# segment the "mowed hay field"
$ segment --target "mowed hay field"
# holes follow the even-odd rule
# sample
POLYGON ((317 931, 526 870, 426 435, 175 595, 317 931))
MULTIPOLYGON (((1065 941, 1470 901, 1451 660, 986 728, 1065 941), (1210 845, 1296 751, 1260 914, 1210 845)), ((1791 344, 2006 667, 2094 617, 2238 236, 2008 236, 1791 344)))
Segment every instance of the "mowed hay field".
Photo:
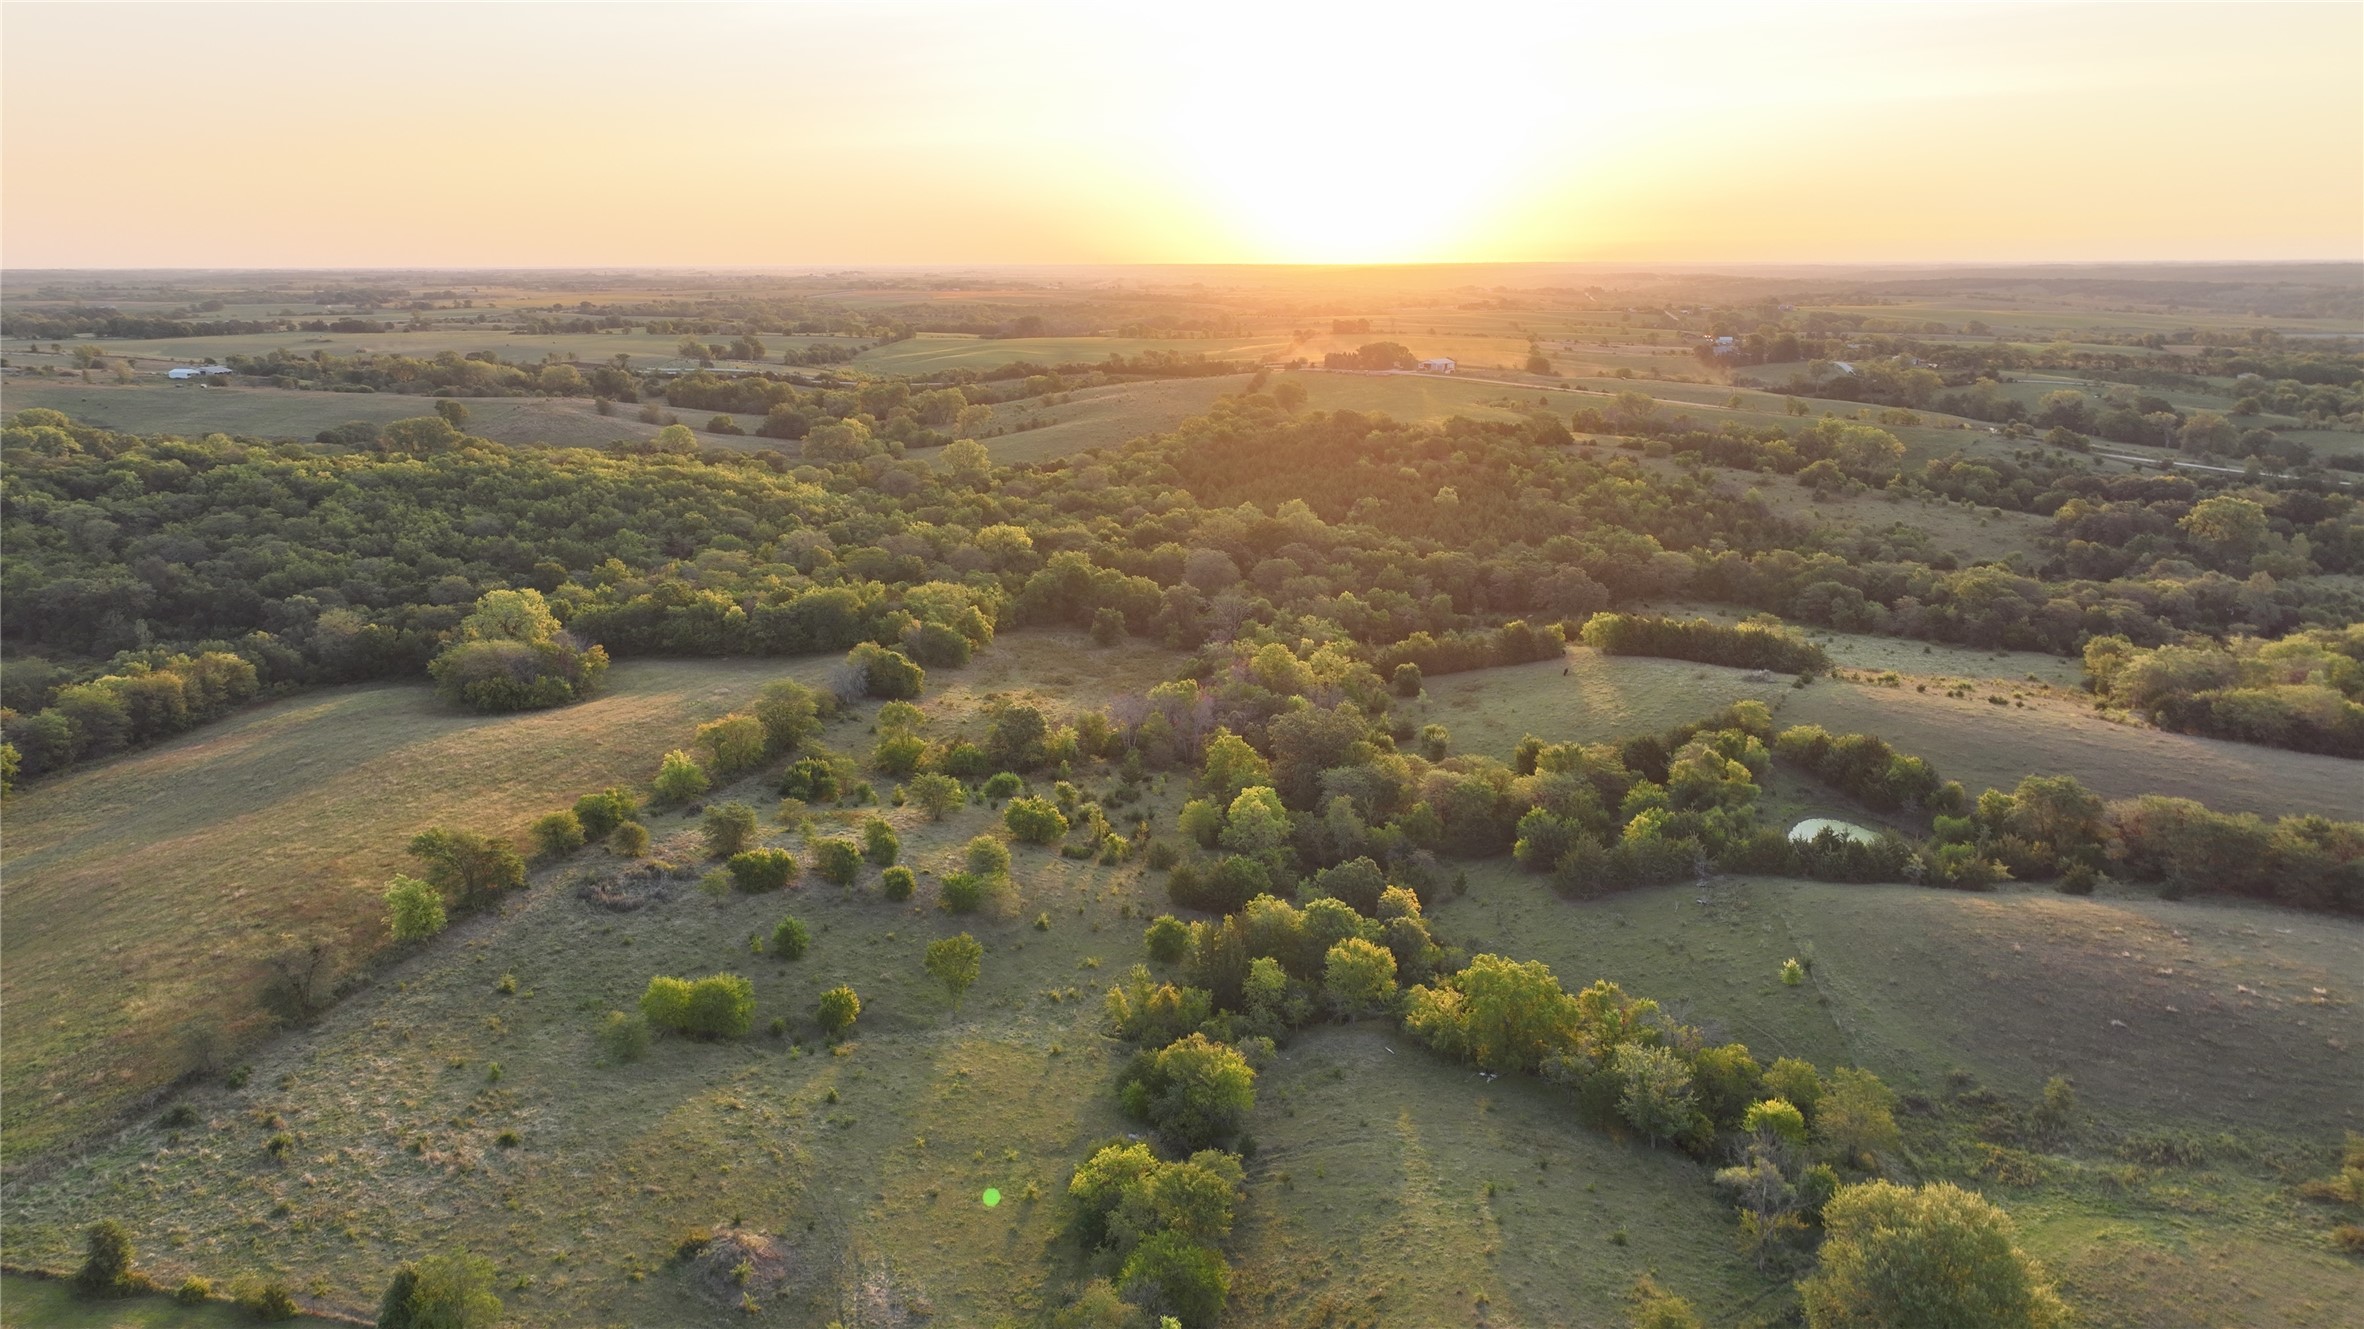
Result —
POLYGON ((1553 741, 1600 741, 1664 731, 1745 698, 1771 705, 1777 725, 1818 724, 1833 733, 1877 733, 1899 750, 1922 757, 1974 794, 1988 787, 2010 788, 2028 774, 2069 774, 2109 799, 2155 793, 2194 799, 2224 811, 2364 818, 2364 762, 2170 733, 2098 715, 2074 688, 2075 664, 2055 657, 1932 646, 1846 634, 1815 633, 1843 667, 1897 671, 1897 687, 1823 678, 1797 689, 1788 678, 1753 683, 1741 669, 1646 657, 1611 657, 1573 646, 1562 659, 1440 676, 1427 680, 1426 699, 1405 709, 1417 722, 1446 724, 1455 749, 1506 759, 1528 733, 1553 741), (1949 680, 1974 684, 1966 697, 1944 695, 1949 680))
POLYGON ((8 1029, 5 1064, 7 1155, 18 1158, 103 1121, 128 1099, 172 1080, 188 1064, 183 1036, 202 1023, 237 1031, 256 1025, 257 964, 283 933, 321 930, 368 950, 381 939, 379 894, 414 832, 442 823, 520 838, 533 817, 602 785, 645 781, 666 749, 688 744, 694 726, 749 699, 780 662, 626 662, 612 669, 607 694, 572 708, 516 716, 478 717, 446 706, 424 685, 379 685, 325 689, 259 707, 165 744, 29 786, 11 798, 0 914, 8 1029))
MULTIPOLYGON (((2036 1170, 2041 1186, 2009 1172, 1967 1178, 2008 1209, 2089 1326, 2352 1326, 2355 1265, 2331 1251, 2326 1234, 2336 1215, 2296 1198, 2293 1183, 2332 1170, 2344 1131, 2364 1129, 2364 923, 2260 906, 2058 897, 2047 893, 1962 894, 1925 889, 1728 878, 1572 905, 1505 862, 1472 870, 1467 894, 1432 911, 1440 930, 1462 944, 1547 961, 1569 986, 1604 976, 1768 1060, 1784 1055, 1870 1067, 1904 1095, 1901 1170, 1908 1178, 1981 1167, 1990 1159, 1973 1137, 1991 1091, 2025 1107, 2052 1074, 2070 1078, 2084 1116, 2068 1141, 2034 1160, 2010 1150, 1995 1156, 2036 1170), (2137 1163, 2128 1142, 2165 1136, 2191 1142, 2193 1163, 2137 1163), (1782 987, 1777 970, 1792 955, 1812 965, 1806 985, 1782 987)), ((1661 1266, 1660 1275, 1685 1293, 1678 1266, 1661 1266)))

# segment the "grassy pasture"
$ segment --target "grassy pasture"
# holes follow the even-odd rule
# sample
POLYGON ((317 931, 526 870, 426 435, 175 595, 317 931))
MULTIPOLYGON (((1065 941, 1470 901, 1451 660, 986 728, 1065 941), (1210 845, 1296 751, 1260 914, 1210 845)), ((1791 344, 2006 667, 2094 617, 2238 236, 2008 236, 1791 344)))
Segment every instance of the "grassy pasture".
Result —
MULTIPOLYGON (((0 1275, 0 1329, 224 1329, 255 1324, 252 1316, 219 1299, 197 1307, 183 1307, 162 1296, 147 1296, 117 1301, 87 1301, 76 1297, 67 1282, 19 1275, 0 1275)), ((305 1315, 292 1323, 335 1323, 305 1315)))
MULTIPOLYGON (((127 432, 177 434, 194 437, 215 432, 266 438, 310 440, 322 430, 357 419, 384 423, 433 413, 436 398, 397 394, 332 393, 253 387, 210 389, 179 385, 144 384, 109 386, 21 381, 9 384, 7 410, 41 407, 58 410, 76 419, 127 432)), ((632 406, 619 406, 615 416, 600 417, 587 398, 471 398, 461 402, 471 412, 466 431, 512 445, 598 446, 653 435, 660 426, 640 423, 632 406)), ((676 412, 685 423, 702 428, 712 412, 676 412)))
MULTIPOLYGON (((292 331, 152 339, 103 339, 92 342, 106 356, 177 361, 213 360, 232 355, 266 355, 280 348, 305 355, 322 350, 341 357, 366 352, 430 358, 443 351, 494 351, 507 362, 537 362, 551 356, 597 365, 622 352, 631 355, 634 368, 679 367, 694 363, 677 355, 680 335, 625 331, 598 333, 529 333, 506 327, 446 319, 433 330, 354 333, 292 331)), ((776 365, 781 351, 806 344, 851 344, 845 338, 769 336, 762 338, 776 365)), ((31 343, 9 346, 12 359, 31 343)), ((729 337, 709 337, 704 340, 728 342, 729 337)))
POLYGON ((240 1030, 256 1025, 254 966, 280 933, 318 928, 372 950, 381 939, 378 895, 413 832, 443 822, 520 837, 532 817, 601 784, 645 780, 666 748, 685 745, 695 724, 730 709, 784 669, 776 662, 627 662, 614 667, 608 694, 580 706, 526 715, 485 718, 448 709, 423 685, 376 685, 322 690, 258 707, 176 740, 30 786, 11 799, 6 859, 4 996, 10 1016, 5 1065, 7 1154, 18 1158, 85 1130, 182 1071, 184 1032, 202 1021, 240 1030))
POLYGON ((995 425, 1004 427, 1032 415, 1055 423, 983 439, 997 463, 1045 461, 1092 449, 1116 446, 1138 437, 1169 431, 1188 417, 1204 413, 1217 397, 1241 391, 1248 380, 1245 374, 1203 378, 1135 381, 1075 391, 1068 402, 1046 408, 1032 401, 995 406, 995 425))

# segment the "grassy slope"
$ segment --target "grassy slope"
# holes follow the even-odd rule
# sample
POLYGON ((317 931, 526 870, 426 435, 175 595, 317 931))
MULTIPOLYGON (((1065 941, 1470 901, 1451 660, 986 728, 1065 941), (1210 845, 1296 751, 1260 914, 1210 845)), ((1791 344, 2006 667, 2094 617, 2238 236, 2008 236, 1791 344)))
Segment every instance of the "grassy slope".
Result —
MULTIPOLYGON (((127 432, 198 436, 213 432, 268 438, 310 440, 322 430, 354 420, 384 423, 433 413, 434 399, 400 394, 349 394, 248 387, 219 389, 143 384, 122 386, 22 381, 8 385, 8 410, 42 407, 61 411, 76 419, 127 432)), ((543 398, 474 398, 463 403, 470 412, 467 431, 504 443, 595 446, 653 435, 660 426, 641 423, 628 405, 612 416, 600 417, 587 399, 543 398)), ((685 423, 701 428, 713 413, 677 412, 685 423)), ((760 418, 742 417, 743 428, 759 424, 760 418)))
MULTIPOLYGON (((65 1282, 15 1275, 0 1275, 0 1329, 224 1329, 255 1324, 253 1317, 220 1300, 197 1307, 183 1307, 162 1296, 145 1296, 123 1300, 87 1301, 76 1298, 65 1282)), ((334 1322, 305 1317, 291 1323, 330 1323, 334 1322)))
POLYGON ((2108 798, 2157 793, 2197 799, 2222 810, 2272 815, 2307 812, 2364 820, 2364 781, 2353 761, 2164 732, 2097 716, 2075 691, 2075 665, 2055 657, 1915 644, 1853 634, 1817 633, 1836 661, 1848 667, 1898 671, 1902 686, 1883 687, 1826 679, 1800 690, 1783 681, 1752 684, 1741 670, 1671 660, 1603 657, 1586 648, 1572 647, 1565 658, 1430 679, 1418 719, 1446 724, 1457 749, 1505 758, 1524 734, 1595 741, 1669 728, 1748 697, 1773 705, 1778 725, 1819 724, 1834 733, 1871 732, 1926 760, 1971 791, 2015 785, 2026 774, 2071 774, 2108 798), (1977 687, 1965 698, 1943 696, 1944 680, 1976 681, 1977 687))
POLYGON ((413 832, 443 822, 520 837, 531 818, 591 787, 643 779, 666 748, 685 745, 695 724, 735 706, 782 669, 776 662, 650 662, 618 664, 608 694, 581 706, 523 716, 477 717, 442 706, 423 685, 381 685, 320 690, 255 709, 160 746, 39 783, 14 796, 9 813, 4 908, 8 1154, 17 1157, 88 1126, 180 1073, 183 1031, 198 1021, 251 1024, 256 963, 281 933, 316 928, 376 945, 379 889, 406 861, 402 847, 413 832))

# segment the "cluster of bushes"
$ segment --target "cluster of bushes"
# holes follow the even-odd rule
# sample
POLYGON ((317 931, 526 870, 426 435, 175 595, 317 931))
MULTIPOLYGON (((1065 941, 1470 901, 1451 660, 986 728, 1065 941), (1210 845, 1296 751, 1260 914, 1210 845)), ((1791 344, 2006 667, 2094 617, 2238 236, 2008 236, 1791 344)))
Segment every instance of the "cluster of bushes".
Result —
POLYGON ((2181 732, 2351 758, 2364 757, 2364 624, 2295 633, 2273 642, 2239 635, 2226 642, 2140 648, 2122 636, 2096 637, 2083 648, 2088 685, 2101 699, 2145 715, 2163 727, 2181 732))
POLYGON ((228 652, 209 651, 194 655, 174 654, 150 661, 139 661, 88 681, 55 686, 45 706, 27 715, 0 710, 0 725, 10 757, 4 774, 34 776, 60 771, 78 761, 101 757, 164 739, 219 718, 257 695, 260 685, 257 669, 249 661, 228 652))
POLYGON ((1583 643, 1607 654, 1655 656, 1795 674, 1821 673, 1829 668, 1829 660, 1821 648, 1779 628, 1753 623, 1722 625, 1704 619, 1678 620, 1664 617, 1606 613, 1589 617, 1582 631, 1583 643))
POLYGON ((1958 812, 1966 799, 1959 783, 1942 781, 1932 766, 1919 757, 1896 752, 1883 740, 1870 734, 1848 734, 1834 737, 1817 725, 1801 725, 1784 730, 1774 742, 1774 754, 1858 799, 1868 807, 1884 811, 1910 810, 1936 812, 1958 812))
POLYGON ((741 975, 725 973, 689 980, 666 976, 652 977, 640 1001, 640 1012, 652 1027, 700 1038, 735 1038, 745 1036, 752 1024, 754 1001, 753 985, 741 975))

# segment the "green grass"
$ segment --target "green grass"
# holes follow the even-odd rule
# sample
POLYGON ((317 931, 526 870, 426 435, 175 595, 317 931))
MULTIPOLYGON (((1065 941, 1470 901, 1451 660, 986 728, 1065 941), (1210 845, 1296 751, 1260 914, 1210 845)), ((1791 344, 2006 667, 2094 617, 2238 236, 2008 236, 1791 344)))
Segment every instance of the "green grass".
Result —
MULTIPOLYGON (((266 438, 310 440, 324 429, 359 419, 381 424, 433 413, 436 399, 400 394, 336 393, 253 387, 215 389, 147 383, 120 386, 24 380, 10 384, 7 403, 11 411, 40 407, 59 410, 76 419, 125 432, 166 433, 195 437, 214 432, 266 438)), ((653 435, 660 426, 639 422, 636 407, 621 404, 612 416, 601 417, 587 398, 472 398, 462 403, 470 411, 466 431, 512 445, 598 446, 653 435)), ((714 413, 676 411, 683 422, 701 429, 714 413)), ((709 442, 727 445, 737 440, 707 435, 709 442)), ((742 417, 741 426, 751 429, 760 418, 742 417)))
MULTIPOLYGON (((226 1329, 230 1326, 250 1326, 256 1323, 252 1316, 219 1299, 193 1308, 181 1306, 162 1295, 88 1302, 74 1296, 69 1285, 61 1281, 17 1275, 0 1275, 0 1329, 226 1329)), ((305 1316, 292 1323, 313 1324, 333 1322, 305 1316)))
POLYGON ((447 708, 423 685, 379 685, 318 690, 253 709, 160 746, 39 782, 12 797, 6 853, 4 976, 0 981, 10 1017, 5 1056, 7 1154, 17 1158, 93 1126, 183 1071, 187 1030, 217 1022, 234 1036, 258 1027, 256 966, 281 933, 320 930, 366 952, 382 940, 380 893, 414 831, 446 823, 520 838, 531 818, 602 784, 645 780, 666 748, 686 745, 694 725, 750 698, 763 680, 785 672, 779 662, 629 662, 614 667, 608 693, 584 705, 520 716, 482 717, 447 708))

